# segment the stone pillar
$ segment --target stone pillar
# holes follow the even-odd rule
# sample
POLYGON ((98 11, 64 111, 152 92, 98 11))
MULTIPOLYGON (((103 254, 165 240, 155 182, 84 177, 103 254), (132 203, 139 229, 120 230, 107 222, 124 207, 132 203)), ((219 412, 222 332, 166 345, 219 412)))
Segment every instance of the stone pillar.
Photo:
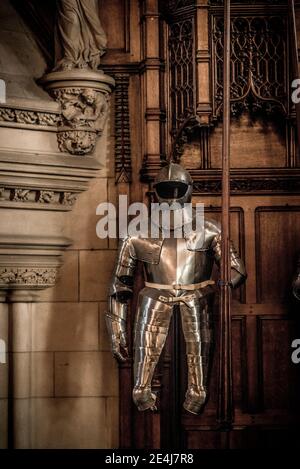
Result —
POLYGON ((0 291, 0 449, 5 449, 8 445, 8 437, 7 439, 8 431, 8 383, 9 379, 8 372, 8 305, 9 304, 5 303, 6 299, 6 291, 0 291))
POLYGON ((8 410, 8 439, 9 447, 16 449, 32 448, 31 439, 31 427, 32 411, 31 407, 32 383, 32 362, 31 358, 33 319, 33 312, 36 305, 32 302, 37 296, 29 291, 17 291, 17 295, 13 290, 8 298, 9 304, 9 335, 10 339, 9 344, 9 392, 10 398, 8 410))

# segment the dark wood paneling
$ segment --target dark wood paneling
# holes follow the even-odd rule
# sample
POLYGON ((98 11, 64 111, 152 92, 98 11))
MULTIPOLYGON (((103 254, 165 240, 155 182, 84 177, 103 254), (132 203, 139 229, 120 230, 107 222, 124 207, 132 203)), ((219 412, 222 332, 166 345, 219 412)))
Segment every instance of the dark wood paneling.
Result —
POLYGON ((208 430, 188 430, 186 433, 186 447, 190 449, 222 449, 223 445, 223 436, 220 432, 208 430))
POLYGON ((102 25, 107 35, 108 41, 108 48, 111 50, 117 50, 123 52, 129 52, 129 42, 130 36, 129 32, 130 24, 129 22, 130 18, 129 8, 130 9, 130 0, 109 0, 109 6, 107 1, 103 0, 99 0, 99 8, 102 25))
MULTIPOLYGON (((244 212, 242 208, 233 206, 230 210, 230 222, 231 238, 233 242, 236 249, 243 260, 245 261, 245 233, 244 216, 244 212)), ((221 224, 221 207, 216 207, 210 206, 205 208, 205 213, 209 219, 214 220, 221 224)), ((233 299, 241 302, 245 302, 245 289, 243 285, 242 287, 237 290, 233 291, 233 299)), ((215 279, 218 275, 216 267, 215 268, 213 278, 215 279)), ((196 197, 195 199, 196 203, 197 201, 196 197)))
MULTIPOLYGON (((285 130, 283 121, 283 128, 280 133, 276 127, 271 122, 259 121, 253 122, 246 113, 238 121, 233 120, 231 126, 231 164, 232 168, 257 168, 284 167, 286 161, 285 130)), ((222 129, 222 125, 218 125, 213 131, 211 141, 211 168, 221 168, 221 161, 222 129)))
POLYGON ((229 432, 229 440, 227 448, 232 449, 254 449, 261 448, 260 434, 259 427, 253 426, 249 427, 235 428, 229 432))
POLYGON ((232 363, 233 385, 233 400, 235 409, 245 410, 247 403, 247 392, 248 388, 247 381, 247 370, 248 366, 247 353, 246 328, 246 317, 233 316, 232 321, 232 363))
POLYGON ((300 433, 299 428, 291 426, 287 427, 276 428, 276 426, 267 428, 261 428, 258 434, 260 438, 260 447, 264 449, 272 449, 276 450, 289 449, 299 449, 300 433))
POLYGON ((267 303, 286 302, 290 300, 291 294, 291 285, 300 248, 299 240, 300 226, 300 206, 270 206, 268 207, 257 207, 255 214, 256 250, 257 301, 260 303, 267 303))
POLYGON ((293 409, 294 412, 300 409, 299 401, 300 389, 300 372, 296 373, 296 368, 291 359, 291 344, 295 334, 299 333, 299 325, 285 316, 260 316, 257 318, 258 324, 259 368, 260 374, 260 388, 259 392, 262 399, 264 409, 271 410, 271 409, 286 410, 287 413, 293 409))

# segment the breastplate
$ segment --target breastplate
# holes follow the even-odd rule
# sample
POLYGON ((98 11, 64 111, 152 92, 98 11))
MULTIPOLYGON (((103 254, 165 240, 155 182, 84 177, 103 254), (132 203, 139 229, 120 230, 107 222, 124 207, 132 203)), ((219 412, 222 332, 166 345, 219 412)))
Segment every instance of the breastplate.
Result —
POLYGON ((187 249, 186 239, 182 238, 169 238, 164 240, 161 251, 159 263, 157 264, 144 263, 145 280, 151 282, 163 284, 191 284, 201 282, 207 280, 211 277, 212 269, 214 260, 209 250, 199 251, 192 251, 187 249))

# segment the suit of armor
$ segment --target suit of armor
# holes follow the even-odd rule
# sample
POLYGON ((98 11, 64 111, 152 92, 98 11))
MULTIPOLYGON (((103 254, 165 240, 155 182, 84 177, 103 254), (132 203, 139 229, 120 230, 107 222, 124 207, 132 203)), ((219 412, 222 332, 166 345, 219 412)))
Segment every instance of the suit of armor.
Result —
MULTIPOLYGON (((188 370, 188 386, 183 406, 188 411, 195 414, 200 413, 207 399, 208 370, 212 337, 212 307, 214 291, 211 275, 214 262, 219 265, 221 256, 221 244, 220 229, 216 222, 205 219, 201 233, 191 233, 178 239, 174 234, 174 226, 169 238, 164 237, 163 230, 158 238, 143 238, 139 236, 130 236, 121 241, 109 295, 109 311, 106 316, 107 327, 111 338, 113 354, 120 361, 125 361, 127 355, 126 320, 128 299, 132 296, 135 269, 138 261, 143 263, 145 287, 140 291, 134 329, 134 380, 133 399, 139 410, 155 409, 156 396, 151 389, 151 383, 154 372, 166 340, 174 306, 179 304, 182 326, 185 340, 188 370)), ((154 185, 158 202, 166 202, 170 205, 175 202, 181 205, 191 200, 192 182, 190 174, 179 165, 171 163, 159 172, 154 185)), ((233 288, 238 286, 247 278, 243 263, 231 245, 231 283, 233 288)))

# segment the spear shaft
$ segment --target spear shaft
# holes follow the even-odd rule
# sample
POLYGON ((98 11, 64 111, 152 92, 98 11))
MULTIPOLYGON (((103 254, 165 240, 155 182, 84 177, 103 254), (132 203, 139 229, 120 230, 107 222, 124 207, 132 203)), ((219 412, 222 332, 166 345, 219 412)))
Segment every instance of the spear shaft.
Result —
POLYGON ((230 302, 231 298, 230 275, 231 268, 230 267, 230 49, 230 33, 231 29, 230 20, 230 0, 224 0, 224 34, 223 91, 223 128, 222 151, 222 228, 221 251, 221 279, 220 286, 221 290, 220 313, 220 346, 219 369, 219 391, 218 414, 218 421, 222 428, 230 428, 232 421, 232 376, 231 353, 231 321, 230 302))

